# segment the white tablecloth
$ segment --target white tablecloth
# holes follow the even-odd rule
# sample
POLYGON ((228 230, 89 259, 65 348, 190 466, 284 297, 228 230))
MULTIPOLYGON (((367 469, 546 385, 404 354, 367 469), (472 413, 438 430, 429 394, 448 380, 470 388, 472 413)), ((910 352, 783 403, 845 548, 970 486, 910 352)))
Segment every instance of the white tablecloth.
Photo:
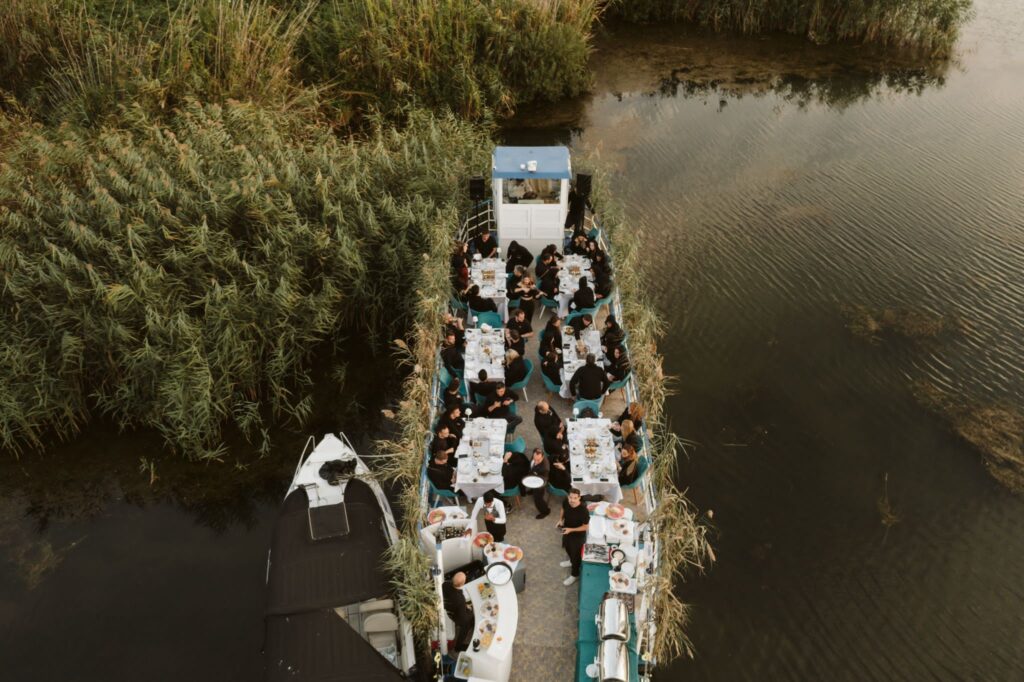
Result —
POLYGON ((503 478, 501 474, 501 466, 504 453, 507 420, 477 418, 467 421, 462 438, 455 454, 458 460, 456 479, 454 489, 462 492, 472 499, 479 497, 489 490, 504 492, 503 478))
POLYGON ((591 264, 589 259, 575 254, 565 256, 559 271, 559 292, 557 299, 559 306, 559 317, 564 318, 569 312, 569 305, 574 295, 579 288, 578 281, 581 276, 586 276, 588 283, 593 287, 593 280, 589 272, 591 264))
MULTIPOLYGON (((562 384, 559 392, 562 398, 571 399, 570 386, 570 381, 577 370, 585 364, 585 353, 582 357, 577 351, 576 339, 568 334, 563 334, 563 353, 562 384)), ((598 367, 603 367, 604 356, 600 340, 600 334, 592 324, 590 329, 582 333, 582 338, 586 346, 587 352, 595 354, 598 367)))
POLYGON ((479 329, 469 329, 465 330, 466 342, 466 347, 464 355, 465 364, 464 375, 466 381, 471 382, 476 381, 480 369, 486 370, 489 379, 493 381, 499 381, 504 379, 504 367, 505 347, 504 330, 499 328, 485 332, 479 329))
POLYGON ((584 494, 597 494, 602 495, 611 502, 617 502, 623 497, 617 475, 614 441, 609 430, 611 421, 607 419, 569 419, 567 423, 567 435, 569 448, 572 485, 577 488, 584 494), (593 443, 594 449, 592 455, 587 454, 588 442, 593 443))
POLYGON ((508 302, 506 288, 507 282, 504 262, 496 257, 473 262, 470 272, 470 278, 472 283, 480 287, 481 295, 494 301, 503 321, 508 321, 508 302))

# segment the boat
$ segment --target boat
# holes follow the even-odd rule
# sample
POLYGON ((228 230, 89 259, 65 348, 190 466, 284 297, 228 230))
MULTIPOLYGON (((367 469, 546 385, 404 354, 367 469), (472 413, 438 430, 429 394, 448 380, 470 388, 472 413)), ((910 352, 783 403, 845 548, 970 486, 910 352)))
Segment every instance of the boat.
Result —
POLYGON ((381 564, 385 551, 400 537, 388 502, 380 486, 345 436, 327 434, 317 444, 312 436, 306 441, 275 526, 267 563, 265 626, 265 677, 266 681, 371 682, 409 679, 415 672, 415 654, 411 628, 396 608, 389 579, 381 564))
MULTIPOLYGON (((656 529, 649 521, 658 508, 658 488, 650 471, 651 441, 645 428, 638 429, 643 467, 633 485, 619 486, 613 463, 601 460, 615 447, 609 424, 633 402, 644 403, 636 378, 630 373, 599 400, 584 404, 574 403, 541 378, 537 334, 526 342, 526 355, 537 369, 517 388, 522 397, 516 404, 524 421, 513 436, 498 420, 486 419, 467 396, 467 428, 456 450, 455 496, 438 491, 425 474, 431 457, 431 438, 427 436, 419 493, 423 521, 418 525, 420 547, 432 562, 439 619, 432 645, 441 663, 437 679, 483 682, 567 681, 634 682, 648 681, 656 664, 654 639, 658 621, 654 596, 663 557, 656 529), (560 562, 567 556, 554 525, 565 492, 548 483, 545 493, 553 512, 549 518, 536 518, 526 488, 529 480, 509 491, 488 459, 513 447, 529 453, 542 442, 532 424, 533 407, 543 399, 564 419, 570 445, 572 485, 584 492, 589 518, 578 581, 573 582, 560 562), (465 573, 464 596, 474 606, 473 643, 463 651, 455 650, 456 626, 445 613, 444 582, 459 572, 465 573), (520 507, 508 516, 506 542, 496 544, 478 519, 469 518, 472 503, 487 489, 493 489, 508 508, 520 507), (487 436, 492 427, 503 435, 487 436)), ((536 257, 549 243, 563 252, 575 233, 596 241, 614 267, 613 252, 598 218, 589 207, 590 175, 574 174, 567 147, 498 147, 493 151, 489 193, 481 176, 468 181, 474 208, 466 218, 458 239, 467 243, 486 231, 498 240, 498 262, 475 255, 470 262, 470 279, 481 287, 481 296, 495 300, 497 313, 475 313, 453 294, 448 311, 465 320, 467 343, 463 385, 476 377, 475 349, 489 349, 479 362, 496 369, 489 336, 499 331, 515 304, 507 299, 504 262, 513 241, 536 257), (580 223, 565 228, 573 200, 580 223), (500 283, 492 273, 500 269, 500 283)), ((452 378, 438 354, 432 389, 432 425, 443 412, 443 392, 452 378)), ((617 288, 592 310, 573 312, 591 314, 597 330, 610 313, 624 319, 617 288)), ((532 326, 538 333, 549 316, 566 314, 567 301, 537 307, 532 326)), ((562 357, 583 363, 586 352, 569 342, 562 357)), ((589 261, 576 259, 567 282, 587 273, 589 261)), ((532 275, 539 258, 526 267, 532 275)), ((580 344, 594 348, 581 334, 580 344)))

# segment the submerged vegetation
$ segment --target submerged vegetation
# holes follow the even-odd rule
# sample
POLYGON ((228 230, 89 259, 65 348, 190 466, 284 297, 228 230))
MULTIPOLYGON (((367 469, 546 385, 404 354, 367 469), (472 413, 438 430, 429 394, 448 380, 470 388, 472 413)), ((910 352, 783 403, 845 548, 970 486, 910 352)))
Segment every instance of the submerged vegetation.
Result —
POLYGON ((608 9, 609 15, 636 22, 675 21, 691 21, 707 26, 717 31, 732 30, 748 33, 778 31, 801 35, 815 42, 858 41, 917 48, 936 55, 948 55, 957 37, 959 26, 970 14, 972 0, 765 0, 758 2, 747 0, 611 0, 608 9))
POLYGON ((847 327, 854 335, 875 342, 886 336, 898 336, 906 339, 922 341, 935 338, 945 334, 966 333, 969 329, 967 323, 961 318, 951 315, 944 316, 920 310, 894 308, 872 309, 862 305, 843 305, 840 310, 847 321, 847 327))

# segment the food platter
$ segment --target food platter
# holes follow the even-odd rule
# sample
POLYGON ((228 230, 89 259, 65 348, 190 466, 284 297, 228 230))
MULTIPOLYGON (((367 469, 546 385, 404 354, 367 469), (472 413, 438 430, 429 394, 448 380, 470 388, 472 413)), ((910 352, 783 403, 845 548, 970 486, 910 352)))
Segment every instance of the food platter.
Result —
POLYGON ((481 532, 476 535, 473 539, 473 543, 476 547, 483 548, 487 545, 493 543, 494 539, 490 533, 486 532, 481 532))
POLYGON ((518 561, 523 558, 523 552, 521 548, 514 546, 505 547, 503 554, 504 560, 513 562, 518 561))
POLYGON ((434 509, 428 514, 427 518, 428 524, 432 524, 439 523, 447 519, 447 515, 445 511, 441 509, 434 509))
POLYGON ((620 519, 625 515, 625 509, 622 505, 615 503, 608 505, 605 511, 605 514, 608 518, 613 520, 620 519))
POLYGON ((625 590, 630 587, 631 581, 628 576, 621 572, 614 572, 609 575, 610 586, 614 590, 625 590))
POLYGON ((481 582, 477 584, 478 593, 479 591, 481 598, 485 600, 492 599, 495 595, 495 593, 492 584, 481 582))
POLYGON ((497 618, 499 611, 499 604, 494 601, 486 601, 483 603, 482 610, 484 615, 489 618, 497 618))

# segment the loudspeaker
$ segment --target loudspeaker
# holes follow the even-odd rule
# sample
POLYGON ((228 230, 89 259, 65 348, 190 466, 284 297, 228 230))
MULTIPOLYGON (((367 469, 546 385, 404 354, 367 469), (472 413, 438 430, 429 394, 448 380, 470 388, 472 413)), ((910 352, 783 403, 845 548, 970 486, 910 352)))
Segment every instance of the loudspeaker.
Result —
POLYGON ((472 201, 482 201, 485 197, 485 186, 483 177, 479 176, 470 177, 469 184, 469 195, 472 201))
POLYGON ((592 175, 590 174, 576 173, 576 192, 585 199, 590 196, 592 187, 592 175))

